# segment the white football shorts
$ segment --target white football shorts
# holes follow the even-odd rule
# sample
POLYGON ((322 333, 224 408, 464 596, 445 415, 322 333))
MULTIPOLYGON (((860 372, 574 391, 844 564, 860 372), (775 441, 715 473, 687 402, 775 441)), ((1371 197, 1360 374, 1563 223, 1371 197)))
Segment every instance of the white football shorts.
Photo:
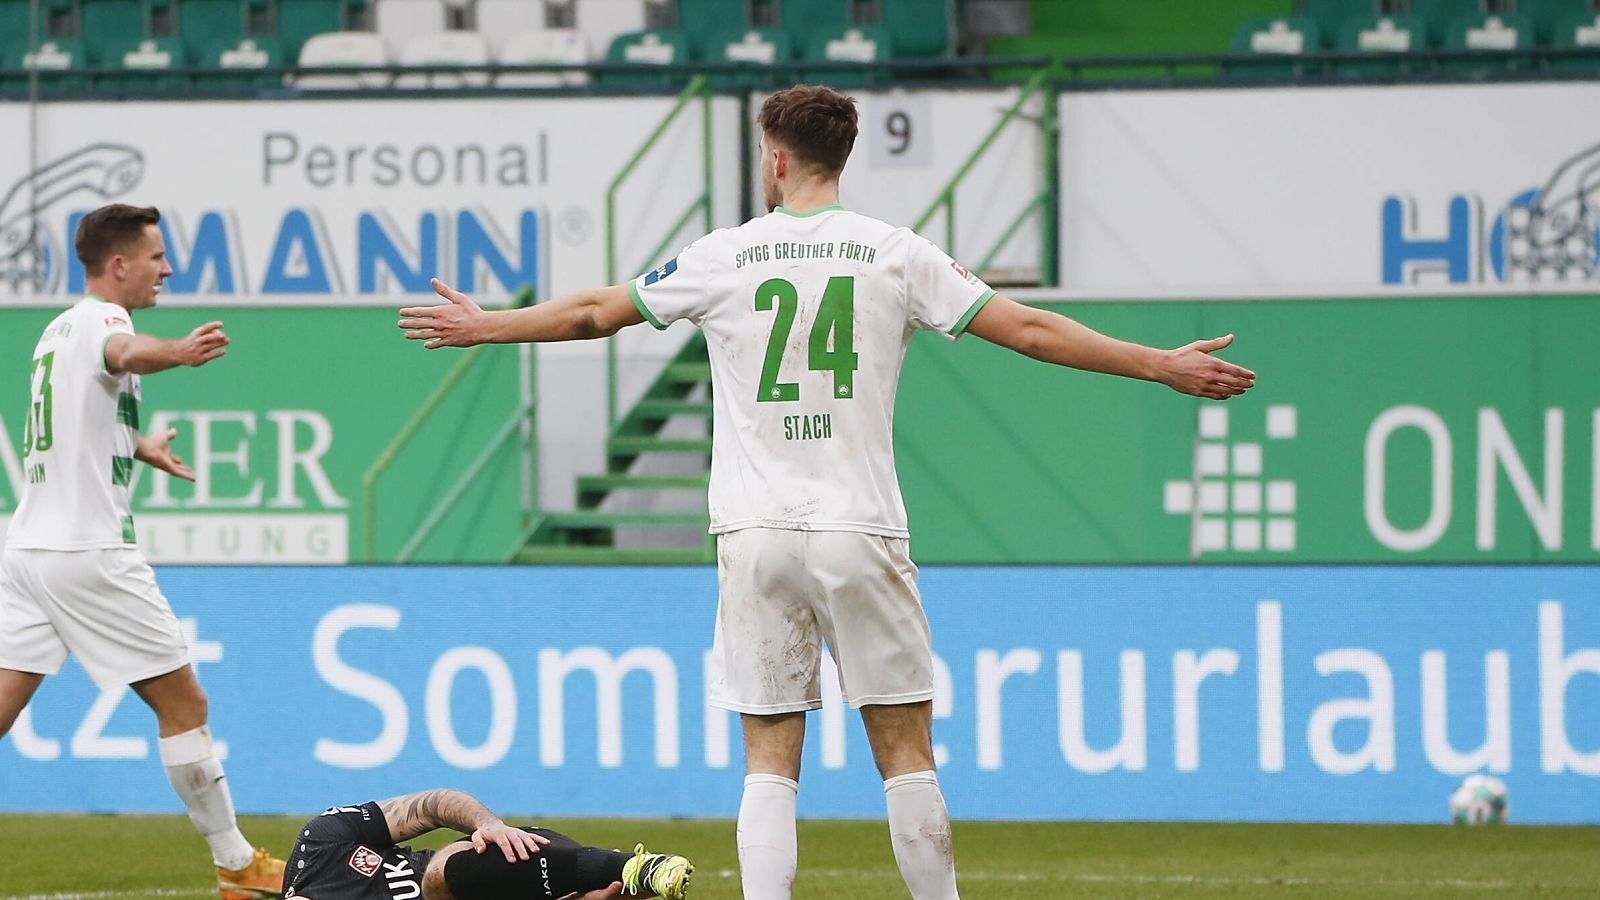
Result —
POLYGON ((73 653, 98 687, 132 683, 172 672, 188 664, 188 651, 177 620, 141 553, 132 547, 73 551, 6 549, 0 559, 0 668, 45 675, 58 674, 68 654, 73 653))
POLYGON ((861 533, 749 528, 718 535, 719 604, 713 647, 708 667, 709 699, 712 706, 744 713, 777 714, 821 708, 821 643, 825 640, 837 666, 842 697, 853 707, 901 704, 933 699, 933 674, 930 631, 920 600, 908 540, 861 533))

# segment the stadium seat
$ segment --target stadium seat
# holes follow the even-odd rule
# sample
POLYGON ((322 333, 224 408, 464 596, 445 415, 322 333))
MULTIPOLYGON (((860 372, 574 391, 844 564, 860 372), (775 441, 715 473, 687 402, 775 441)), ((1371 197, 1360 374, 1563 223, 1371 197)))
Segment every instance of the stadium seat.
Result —
POLYGON ((789 34, 779 29, 745 29, 712 32, 705 40, 707 62, 730 63, 750 67, 750 71, 719 73, 713 76, 713 82, 720 86, 752 88, 768 84, 770 73, 760 71, 776 64, 790 62, 794 57, 794 49, 789 34))
POLYGON ((476 28, 489 42, 492 50, 498 53, 511 36, 542 32, 547 27, 544 3, 527 0, 479 0, 476 7, 476 28))
POLYGON ((1344 23, 1339 32, 1336 47, 1340 52, 1365 54, 1368 58, 1356 61, 1341 61, 1335 66, 1341 76, 1360 78, 1392 77, 1407 73, 1414 67, 1410 56, 1424 47, 1426 40, 1426 27, 1418 18, 1406 16, 1366 16, 1344 23))
MULTIPOLYGON (((1448 50, 1464 50, 1505 52, 1531 48, 1534 42, 1534 26, 1527 17, 1514 14, 1473 16, 1455 21, 1448 27, 1443 47, 1448 50)), ((1511 56, 1504 59, 1486 55, 1478 58, 1441 61, 1440 71, 1454 75, 1479 77, 1507 71, 1527 70, 1532 64, 1528 61, 1511 56)))
MULTIPOLYGON (((547 29, 514 34, 506 40, 498 55, 498 62, 504 65, 527 65, 569 63, 580 64, 589 62, 588 50, 584 43, 582 35, 574 30, 560 29, 547 29)), ((589 77, 585 71, 534 73, 532 72, 499 74, 495 81, 496 86, 514 88, 550 88, 588 85, 589 77)))
POLYGON ((1304 0, 1304 15, 1316 21, 1320 32, 1324 39, 1336 37, 1342 38, 1343 29, 1350 23, 1356 21, 1371 21, 1379 17, 1390 18, 1377 0, 1304 0))
POLYGON ((716 51, 718 44, 726 38, 729 32, 749 29, 752 25, 747 0, 678 0, 678 28, 689 38, 691 51, 699 58, 710 60, 719 58, 716 51))
POLYGON ((688 42, 680 32, 654 30, 621 34, 613 40, 608 50, 606 59, 607 63, 635 65, 641 67, 639 72, 606 73, 600 81, 608 84, 642 86, 668 86, 683 80, 683 76, 648 73, 648 67, 684 63, 690 59, 688 42))
MULTIPOLYGON (((1600 51, 1600 14, 1590 12, 1566 17, 1558 22, 1553 31, 1552 46, 1558 48, 1592 48, 1600 51)), ((1592 74, 1600 72, 1600 56, 1580 58, 1559 58, 1551 61, 1551 71, 1567 74, 1592 74)))
POLYGON ((285 59, 298 59, 306 43, 315 35, 343 32, 345 27, 346 3, 342 0, 277 0, 276 11, 276 32, 283 45, 285 59))
POLYGON ((1237 28, 1230 52, 1236 57, 1228 63, 1229 72, 1236 78, 1270 80, 1292 79, 1305 73, 1300 62, 1282 60, 1317 50, 1321 45, 1320 33, 1316 21, 1303 17, 1251 18, 1237 28))
POLYGON ((952 50, 953 20, 953 4, 947 0, 881 0, 883 12, 882 25, 891 33, 896 54, 903 57, 935 57, 947 55, 952 50))
MULTIPOLYGON (((31 0, 0 0, 0 47, 7 51, 14 47, 28 44, 32 19, 31 0)), ((42 16, 37 31, 41 35, 45 33, 45 23, 42 16)))
MULTIPOLYGON (((490 60, 488 42, 476 31, 452 30, 412 37, 400 48, 397 60, 399 64, 407 66, 443 65, 450 66, 487 66, 490 60)), ((485 71, 463 73, 409 73, 398 76, 393 83, 394 87, 407 89, 438 88, 487 87, 491 77, 485 71)))
POLYGON ((1429 45, 1435 47, 1442 46, 1451 23, 1457 20, 1482 14, 1484 10, 1482 0, 1411 0, 1411 14, 1423 20, 1427 28, 1429 45))
POLYGON ((608 52, 615 40, 622 34, 642 31, 648 28, 647 0, 580 0, 575 6, 575 26, 584 39, 586 46, 594 48, 597 53, 608 52))
MULTIPOLYGON (((371 67, 388 65, 390 60, 386 44, 379 35, 368 32, 336 32, 316 35, 309 39, 300 50, 298 65, 303 68, 322 67, 371 67)), ((294 86, 306 90, 345 90, 387 86, 390 80, 389 73, 368 73, 302 75, 295 78, 294 86)))
POLYGON ((1516 0, 1515 11, 1519 14, 1527 16, 1534 24, 1536 44, 1554 45, 1560 27, 1575 17, 1592 16, 1596 11, 1589 0, 1516 0))
MULTIPOLYGON (((102 59, 101 65, 131 72, 146 73, 161 72, 186 65, 184 46, 176 37, 163 37, 133 36, 106 45, 107 56, 102 59)), ((164 90, 182 86, 185 82, 183 77, 167 75, 160 76, 140 74, 117 80, 117 86, 126 92, 164 90)))
POLYGON ((442 33, 447 29, 447 10, 442 0, 378 0, 375 7, 375 30, 388 44, 392 53, 398 56, 411 40, 420 36, 442 33))
POLYGON ((105 67, 119 67, 119 50, 124 47, 127 41, 149 35, 148 11, 144 0, 87 0, 80 7, 81 36, 92 64, 105 67))
MULTIPOLYGON (((813 32, 806 49, 805 58, 809 61, 870 64, 884 61, 893 58, 893 42, 887 29, 876 27, 851 27, 835 30, 818 30, 813 32)), ((855 72, 829 70, 817 78, 836 87, 857 87, 877 83, 887 79, 888 73, 871 71, 855 72)))
POLYGON ((784 0, 780 7, 780 25, 795 37, 801 46, 809 46, 814 33, 824 32, 836 34, 852 24, 850 12, 850 0, 784 0))
MULTIPOLYGON (((41 42, 36 50, 31 49, 24 43, 18 43, 8 51, 0 68, 11 70, 37 70, 41 72, 63 72, 87 67, 87 53, 81 41, 76 39, 49 39, 41 42)), ((88 80, 78 77, 40 77, 40 93, 46 95, 85 89, 88 80)), ((0 90, 9 96, 25 95, 29 89, 28 78, 19 76, 0 80, 0 90)))
POLYGON ((201 64, 216 71, 201 78, 201 82, 209 86, 268 87, 283 82, 280 76, 259 74, 259 70, 285 65, 281 40, 271 36, 254 36, 230 41, 218 40, 204 48, 199 57, 201 64))
POLYGON ((207 48, 220 42, 238 42, 246 33, 246 7, 240 0, 180 0, 177 9, 177 32, 181 37, 190 58, 205 58, 207 48))

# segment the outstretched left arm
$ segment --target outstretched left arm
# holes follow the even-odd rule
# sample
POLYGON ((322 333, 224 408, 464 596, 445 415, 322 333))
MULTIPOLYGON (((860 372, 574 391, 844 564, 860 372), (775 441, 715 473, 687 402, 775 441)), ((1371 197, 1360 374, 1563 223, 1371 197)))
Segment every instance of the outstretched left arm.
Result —
POLYGON ((485 311, 469 297, 433 278, 434 291, 450 302, 434 306, 401 308, 399 326, 409 340, 424 340, 427 350, 443 346, 466 347, 489 343, 534 343, 590 339, 610 336, 625 327, 642 323, 645 319, 634 306, 626 284, 574 292, 545 303, 512 310, 485 311))
POLYGON ((508 826, 479 801, 467 793, 445 789, 436 789, 392 798, 380 802, 379 806, 389 826, 391 840, 398 844, 439 828, 449 828, 471 835, 471 841, 478 853, 484 852, 490 842, 499 846, 508 862, 528 859, 530 853, 538 853, 540 845, 549 842, 545 838, 508 826))

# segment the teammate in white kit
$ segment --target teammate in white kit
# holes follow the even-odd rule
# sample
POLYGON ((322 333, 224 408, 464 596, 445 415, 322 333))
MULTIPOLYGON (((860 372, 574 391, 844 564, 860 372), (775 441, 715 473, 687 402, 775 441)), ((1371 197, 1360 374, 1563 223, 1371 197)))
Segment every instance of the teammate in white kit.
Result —
POLYGON ((826 87, 799 86, 770 96, 760 112, 762 173, 769 215, 714 232, 631 283, 577 293, 526 309, 486 313, 464 295, 434 281, 448 305, 403 309, 400 328, 429 347, 599 338, 647 320, 658 329, 685 318, 705 332, 711 364, 714 408, 710 516, 718 541, 719 606, 709 674, 712 704, 742 713, 747 773, 738 822, 738 847, 744 895, 749 900, 788 900, 796 870, 795 807, 806 711, 820 707, 819 660, 824 639, 837 662, 843 697, 861 711, 884 786, 894 853, 905 882, 915 900, 945 900, 958 897, 948 816, 935 774, 931 737, 932 660, 928 624, 921 608, 892 450, 894 398, 906 345, 915 329, 927 329, 955 339, 968 332, 1045 362, 1160 382, 1187 394, 1223 400, 1249 389, 1255 374, 1209 355, 1232 342, 1230 336, 1165 351, 1111 339, 1060 315, 1005 299, 922 237, 840 207, 837 184, 858 130, 854 101, 826 87))
POLYGON ((247 842, 237 827, 231 797, 207 727, 207 699, 195 677, 178 623, 136 544, 129 488, 135 459, 190 481, 196 476, 169 448, 176 431, 147 436, 140 433, 140 376, 185 365, 197 367, 224 355, 228 339, 218 321, 205 324, 179 340, 163 340, 133 332, 131 311, 154 305, 164 279, 171 274, 155 209, 115 204, 87 213, 78 226, 74 245, 86 272, 89 295, 55 318, 42 334, 33 355, 24 441, 24 485, 0 555, 0 738, 7 733, 46 675, 56 674, 71 652, 98 686, 129 685, 154 710, 159 726, 159 755, 192 820, 211 847, 223 900, 246 900, 280 896, 283 864, 247 842))

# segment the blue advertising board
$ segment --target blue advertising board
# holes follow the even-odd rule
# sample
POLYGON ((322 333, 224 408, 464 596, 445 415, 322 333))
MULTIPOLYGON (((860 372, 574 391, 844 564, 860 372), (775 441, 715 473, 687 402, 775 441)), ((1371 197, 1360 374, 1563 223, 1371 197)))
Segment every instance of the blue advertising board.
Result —
MULTIPOLYGON (((926 568, 921 579, 939 660, 934 735, 947 800, 955 818, 1442 822, 1449 792, 1466 772, 1491 771, 1509 784, 1513 822, 1600 822, 1600 567, 1358 567, 926 568)), ((715 573, 707 568, 350 567, 346 568, 165 568, 157 574, 187 629, 240 810, 299 813, 436 786, 465 788, 511 814, 733 816, 743 773, 736 716, 706 708, 703 671, 714 619, 715 573)), ((0 810, 180 812, 155 755, 153 716, 127 691, 97 692, 72 662, 0 743, 0 810)), ((810 722, 799 807, 803 816, 880 817, 881 789, 858 718, 831 697, 810 722)))

